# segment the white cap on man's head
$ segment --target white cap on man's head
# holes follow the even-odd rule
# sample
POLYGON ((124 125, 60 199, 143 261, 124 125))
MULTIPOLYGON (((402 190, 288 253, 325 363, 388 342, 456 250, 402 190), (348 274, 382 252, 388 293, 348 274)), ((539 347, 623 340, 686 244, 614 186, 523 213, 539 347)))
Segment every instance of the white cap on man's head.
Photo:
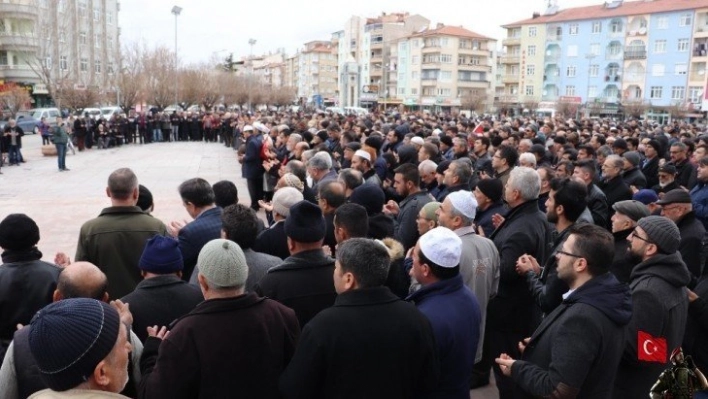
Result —
POLYGON ((461 213, 465 216, 470 219, 474 219, 476 215, 478 204, 474 195, 469 191, 461 190, 449 194, 445 199, 450 199, 450 202, 457 212, 461 213))
POLYGON ((461 250, 462 243, 460 238, 452 230, 442 227, 437 227, 424 234, 419 240, 419 248, 425 257, 437 265, 447 268, 452 268, 459 265, 461 256, 461 250))
POLYGON ((244 132, 249 131, 254 131, 253 126, 249 125, 245 125, 247 126, 244 126, 243 130, 244 132))
POLYGON ((354 155, 367 160, 367 161, 371 162, 371 157, 370 153, 364 150, 357 150, 354 154, 354 155))

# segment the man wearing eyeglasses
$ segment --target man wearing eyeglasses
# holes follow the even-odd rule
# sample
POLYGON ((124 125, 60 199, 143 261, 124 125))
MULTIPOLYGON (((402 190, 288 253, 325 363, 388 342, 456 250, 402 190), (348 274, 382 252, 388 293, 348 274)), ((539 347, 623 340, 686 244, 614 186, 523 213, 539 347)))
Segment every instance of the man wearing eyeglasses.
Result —
POLYGON ((645 397, 660 374, 668 366, 669 354, 672 350, 681 345, 687 320, 688 302, 686 287, 691 280, 690 274, 678 251, 680 243, 680 231, 674 222, 664 216, 648 216, 638 220, 638 225, 629 236, 628 259, 634 263, 638 263, 631 272, 630 281, 633 309, 632 319, 627 328, 623 355, 617 373, 613 398, 636 398, 645 397))
POLYGON ((614 275, 608 272, 608 261, 614 252, 612 235, 602 227, 590 224, 576 224, 570 227, 568 237, 556 253, 558 277, 568 284, 570 290, 563 295, 563 302, 543 320, 532 336, 519 343, 519 348, 522 353, 520 360, 515 360, 504 352, 496 360, 504 374, 511 377, 516 384, 515 398, 538 397, 572 397, 605 398, 610 396, 617 366, 621 358, 625 328, 632 316, 632 306, 628 287, 617 280, 614 275))

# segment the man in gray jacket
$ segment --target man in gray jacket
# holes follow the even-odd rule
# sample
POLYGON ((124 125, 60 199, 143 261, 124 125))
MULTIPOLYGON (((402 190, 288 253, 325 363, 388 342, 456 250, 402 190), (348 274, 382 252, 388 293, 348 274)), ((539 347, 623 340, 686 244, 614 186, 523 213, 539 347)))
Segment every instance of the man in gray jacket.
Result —
POLYGON ((437 212, 439 225, 448 228, 457 234, 462 241, 462 252, 460 260, 460 272, 464 283, 475 295, 479 304, 481 313, 480 338, 475 359, 475 364, 482 359, 487 304, 497 291, 500 275, 500 260, 498 250, 492 241, 476 234, 473 225, 477 207, 477 201, 470 191, 456 191, 448 195, 437 212))

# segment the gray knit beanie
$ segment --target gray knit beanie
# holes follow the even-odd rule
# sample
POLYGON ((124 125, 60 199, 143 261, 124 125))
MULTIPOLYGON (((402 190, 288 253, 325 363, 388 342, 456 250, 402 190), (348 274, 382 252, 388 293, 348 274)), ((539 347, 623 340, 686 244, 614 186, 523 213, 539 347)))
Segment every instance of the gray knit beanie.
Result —
POLYGON ((678 249, 681 237, 680 236, 680 231, 674 222, 667 218, 662 216, 648 216, 638 220, 638 226, 642 228, 647 234, 649 240, 657 245, 660 252, 667 254, 674 254, 678 249))
POLYGON ((199 254, 197 262, 197 267, 199 271, 207 280, 211 284, 220 288, 225 288, 240 287, 244 286, 248 276, 248 267, 242 249, 235 242, 224 239, 214 239, 204 245, 199 254))

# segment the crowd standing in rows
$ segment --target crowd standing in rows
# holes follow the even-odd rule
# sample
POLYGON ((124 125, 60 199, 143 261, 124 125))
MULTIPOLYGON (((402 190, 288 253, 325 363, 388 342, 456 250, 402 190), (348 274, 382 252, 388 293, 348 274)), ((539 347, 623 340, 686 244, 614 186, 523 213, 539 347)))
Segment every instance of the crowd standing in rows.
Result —
MULTIPOLYGON (((0 338, 5 357, 0 373, 0 397, 79 397, 91 390, 142 398, 245 397, 327 398, 346 397, 408 398, 413 397, 468 398, 472 389, 489 384, 493 369, 500 398, 553 397, 640 398, 665 389, 697 391, 708 387, 700 371, 708 369, 708 282, 705 265, 708 216, 708 136, 691 123, 660 125, 636 121, 617 123, 605 120, 469 119, 461 116, 395 112, 357 116, 274 112, 232 115, 227 129, 218 130, 219 123, 202 124, 204 139, 234 145, 249 192, 250 206, 239 204, 235 184, 192 178, 179 185, 178 195, 192 221, 163 223, 150 215, 152 196, 128 167, 113 171, 106 184, 112 205, 81 227, 73 263, 67 254, 58 253, 53 264, 41 261, 38 227, 28 215, 12 214, 0 222, 0 246, 3 250, 0 272, 0 338), (693 380, 690 386, 654 384, 682 345, 693 380)), ((186 118, 171 131, 173 139, 194 139, 186 118)), ((141 139, 166 140, 159 128, 141 139)), ((150 132, 140 117, 133 132, 150 132)))

